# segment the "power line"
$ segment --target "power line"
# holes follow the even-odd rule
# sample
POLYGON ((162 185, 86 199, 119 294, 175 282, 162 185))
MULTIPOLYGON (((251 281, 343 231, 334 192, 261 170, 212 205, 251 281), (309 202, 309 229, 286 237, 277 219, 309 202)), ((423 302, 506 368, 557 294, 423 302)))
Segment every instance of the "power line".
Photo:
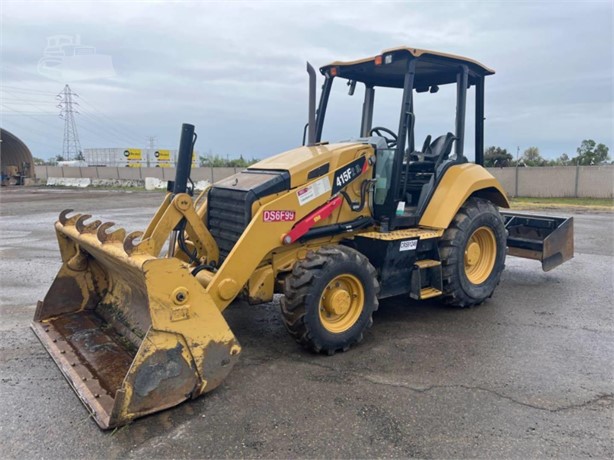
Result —
POLYGON ((41 140, 42 142, 38 141, 37 143, 42 146, 51 151, 54 151, 58 148, 47 143, 50 138, 50 134, 47 132, 43 132, 33 127, 31 123, 24 122, 12 120, 5 122, 10 128, 2 128, 15 134, 15 130, 11 128, 14 126, 17 128, 17 132, 21 131, 25 134, 18 136, 23 139, 26 137, 33 136, 41 140))
MULTIPOLYGON (((109 138, 109 132, 104 132, 103 128, 98 127, 98 125, 84 125, 83 120, 80 124, 80 129, 84 130, 94 135, 102 141, 107 143, 109 138)), ((129 146, 135 143, 128 141, 125 139, 119 139, 121 141, 120 144, 122 146, 129 146)), ((115 139, 118 139, 116 136, 115 139)))
MULTIPOLYGON (((108 124, 107 122, 97 115, 88 113, 84 110, 81 104, 79 114, 81 117, 80 125, 80 130, 84 129, 90 133, 94 134, 98 139, 104 142, 108 142, 109 135, 111 135, 125 145, 138 145, 142 142, 137 140, 135 136, 127 136, 108 124), (88 129, 87 123, 89 120, 91 124, 88 129)), ((15 112, 28 117, 40 123, 45 123, 33 117, 35 115, 46 116, 52 113, 43 111, 47 107, 43 107, 44 103, 37 101, 35 102, 23 100, 20 105, 26 105, 33 108, 33 111, 27 111, 10 108, 10 112, 15 112)), ((2 101, 12 106, 18 100, 10 99, 3 99, 2 101)), ((53 112, 53 116, 57 116, 57 112, 53 112)), ((6 104, 3 105, 8 108, 6 104)))
MULTIPOLYGON (((102 141, 107 142, 110 136, 123 144, 137 146, 143 143, 131 128, 119 122, 98 109, 95 105, 79 95, 79 103, 72 99, 72 113, 80 115, 79 128, 93 134, 102 141)), ((10 86, 3 86, 0 90, 0 102, 4 101, 11 105, 16 104, 20 106, 26 104, 36 110, 26 111, 9 108, 10 111, 16 112, 34 119, 31 115, 46 115, 50 100, 49 95, 56 94, 40 90, 10 86)), ((57 95, 62 111, 61 115, 65 122, 65 138, 66 136, 66 125, 69 121, 64 112, 68 105, 65 101, 64 90, 61 94, 57 95)), ((76 97, 76 93, 71 93, 76 97)))
POLYGON ((2 88, 4 90, 15 91, 24 93, 37 94, 48 96, 56 96, 56 94, 52 92, 37 90, 26 88, 22 88, 3 85, 2 88))
POLYGON ((138 145, 142 144, 142 141, 138 140, 137 136, 132 133, 126 133, 118 129, 118 128, 101 118, 99 114, 90 113, 83 110, 82 109, 81 114, 89 118, 93 122, 102 127, 108 131, 107 135, 110 134, 125 141, 128 140, 128 143, 138 145))
POLYGON ((83 117, 80 124, 83 129, 84 125, 84 121, 90 121, 94 124, 89 129, 97 129, 101 130, 104 134, 100 137, 106 141, 110 135, 126 144, 131 145, 138 145, 142 143, 136 140, 136 138, 131 136, 129 137, 124 135, 115 129, 111 126, 104 124, 94 115, 83 111, 83 110, 79 113, 83 117))
POLYGON ((57 113, 55 103, 52 103, 47 96, 44 96, 46 100, 44 101, 32 101, 31 96, 25 95, 21 95, 10 92, 6 92, 4 88, 0 89, 11 97, 8 98, 4 95, 0 96, 0 102, 6 102, 10 104, 26 104, 30 106, 35 108, 37 113, 45 114, 46 113, 52 113, 57 116, 57 113), (53 111, 51 112, 46 112, 47 108, 53 111), (29 99, 21 99, 26 97, 29 99), (36 102, 36 105, 31 102, 36 102))
MULTIPOLYGON (((32 113, 17 109, 9 106, 3 102, 0 104, 9 110, 8 114, 11 115, 24 116, 41 124, 45 126, 45 128, 49 128, 49 123, 38 118, 33 115, 43 116, 47 116, 50 114, 39 112, 41 111, 32 113)), ((105 142, 107 141, 107 133, 101 135, 100 133, 88 128, 88 127, 81 123, 81 128, 92 134, 101 140, 105 142)), ((33 104, 30 102, 26 102, 24 103, 36 109, 40 109, 40 106, 33 104)), ((133 143, 130 141, 126 141, 124 138, 123 142, 133 143)), ((52 114, 56 117, 57 115, 57 111, 52 114)), ((45 137, 50 138, 49 133, 45 137)), ((31 125, 28 129, 32 129, 31 125)), ((12 105, 12 102, 9 103, 12 105)), ((83 115, 82 113, 79 114, 83 115)))
POLYGON ((46 105, 46 104, 55 106, 55 101, 48 101, 49 98, 45 96, 45 100, 37 100, 32 98, 32 96, 13 93, 7 93, 0 96, 0 99, 7 101, 9 100, 22 103, 30 104, 33 102, 46 105))
MULTIPOLYGON (((24 111, 18 112, 25 115, 29 115, 36 116, 34 115, 47 116, 52 116, 57 117, 57 111, 52 112, 50 111, 39 111, 32 110, 28 111, 24 111)), ((13 104, 17 102, 10 100, 9 100, 4 100, 4 102, 12 105, 13 104)), ((13 108, 8 111, 4 111, 3 113, 5 114, 10 113, 8 114, 15 112, 13 108)))
POLYGON ((88 106, 95 112, 97 117, 108 119, 107 123, 111 123, 116 131, 121 132, 126 136, 130 137, 135 135, 131 128, 123 124, 117 120, 112 118, 106 114, 96 106, 85 98, 81 97, 81 101, 88 106))
MULTIPOLYGON (((42 124, 46 127, 50 127, 48 123, 39 119, 32 115, 27 112, 22 111, 11 107, 4 103, 5 102, 0 102, 0 104, 4 107, 9 110, 9 114, 19 114, 19 115, 27 117, 37 122, 42 124)), ((45 114, 46 117, 50 114, 45 114)))
MULTIPOLYGON (((41 119, 43 117, 48 117, 50 114, 38 112, 28 112, 12 107, 12 101, 10 106, 4 102, 0 102, 0 105, 8 110, 2 112, 4 115, 13 116, 25 117, 38 123, 48 130, 51 128, 49 122, 41 119)), ((105 128, 100 127, 98 121, 92 118, 92 126, 87 125, 88 118, 81 120, 80 126, 80 130, 84 130, 100 141, 107 142, 108 140, 108 132, 105 131, 105 128)), ((49 139, 52 135, 49 133, 43 133, 39 130, 36 130, 31 121, 26 129, 29 133, 31 131, 36 133, 42 138, 49 139)), ((129 140, 124 138, 119 141, 128 145, 135 144, 135 140, 129 140)), ((41 107, 28 102, 26 104, 36 109, 41 107)), ((79 115, 88 117, 90 115, 80 112, 79 115)), ((53 113, 54 119, 57 115, 57 113, 53 113)), ((47 143, 45 147, 50 147, 47 143)), ((22 128, 22 130, 24 125, 20 124, 22 128)))

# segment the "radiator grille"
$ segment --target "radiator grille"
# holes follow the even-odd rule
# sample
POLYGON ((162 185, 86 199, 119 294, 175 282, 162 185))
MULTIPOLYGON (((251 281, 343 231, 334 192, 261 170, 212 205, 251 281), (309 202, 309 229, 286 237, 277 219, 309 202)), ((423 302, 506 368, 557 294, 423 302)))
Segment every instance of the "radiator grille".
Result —
POLYGON ((220 264, 226 258, 236 243, 251 220, 251 201, 247 201, 249 191, 223 189, 214 187, 210 190, 208 198, 208 222, 209 230, 216 241, 218 245, 220 254, 220 264))

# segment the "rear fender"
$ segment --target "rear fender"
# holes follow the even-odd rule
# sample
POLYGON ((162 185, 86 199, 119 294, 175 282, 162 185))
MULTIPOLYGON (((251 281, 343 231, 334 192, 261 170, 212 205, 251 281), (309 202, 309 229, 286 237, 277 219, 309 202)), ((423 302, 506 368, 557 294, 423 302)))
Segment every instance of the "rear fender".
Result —
POLYGON ((505 192, 498 181, 485 169, 478 165, 470 163, 455 165, 447 169, 437 186, 420 220, 419 226, 442 229, 447 228, 458 211, 468 198, 474 196, 489 200, 499 207, 509 208, 510 206, 505 192))

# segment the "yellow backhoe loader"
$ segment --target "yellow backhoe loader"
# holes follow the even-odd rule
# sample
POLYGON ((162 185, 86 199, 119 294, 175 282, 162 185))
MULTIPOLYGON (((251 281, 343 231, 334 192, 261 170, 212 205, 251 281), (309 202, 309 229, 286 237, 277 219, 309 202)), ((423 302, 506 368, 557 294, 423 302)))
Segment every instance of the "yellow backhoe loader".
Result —
POLYGON ((571 219, 503 213, 497 209, 510 207, 504 190, 483 166, 484 81, 494 71, 468 58, 404 47, 387 50, 376 56, 351 62, 335 62, 319 69, 325 79, 316 111, 316 73, 309 63, 309 115, 302 146, 269 158, 214 184, 194 199, 189 177, 195 137, 193 125, 182 126, 176 178, 145 231, 126 234, 125 230, 66 209, 55 225, 63 265, 44 300, 38 303, 32 328, 101 428, 111 428, 208 392, 220 385, 237 360, 242 348, 221 313, 240 295, 251 304, 270 302, 275 293, 281 293, 281 315, 290 334, 306 349, 327 354, 345 351, 362 339, 381 298, 403 295, 416 299, 440 298, 444 302, 461 308, 479 304, 494 294, 507 254, 539 260, 546 271, 573 257, 573 224, 571 219), (429 98, 444 85, 452 85, 456 106, 452 130, 433 139, 429 134, 419 150, 415 146, 415 95, 423 92, 429 98), (336 109, 329 101, 334 82, 345 80, 352 95, 358 83, 364 91, 361 119, 354 138, 334 143, 322 140, 326 114, 336 109), (373 125, 376 92, 397 93, 397 130, 373 125), (464 153, 466 103, 469 91, 475 95, 474 152, 470 163, 464 153))

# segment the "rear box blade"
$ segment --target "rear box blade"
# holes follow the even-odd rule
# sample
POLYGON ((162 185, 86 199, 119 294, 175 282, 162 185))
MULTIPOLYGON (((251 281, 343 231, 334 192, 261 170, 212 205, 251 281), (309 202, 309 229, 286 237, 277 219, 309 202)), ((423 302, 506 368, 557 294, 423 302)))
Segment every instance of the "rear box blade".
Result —
POLYGON ((541 261, 543 270, 549 271, 568 260, 574 257, 573 222, 573 217, 567 218, 517 213, 505 212, 501 213, 505 220, 505 225, 509 233, 507 243, 510 255, 525 258, 541 261))

